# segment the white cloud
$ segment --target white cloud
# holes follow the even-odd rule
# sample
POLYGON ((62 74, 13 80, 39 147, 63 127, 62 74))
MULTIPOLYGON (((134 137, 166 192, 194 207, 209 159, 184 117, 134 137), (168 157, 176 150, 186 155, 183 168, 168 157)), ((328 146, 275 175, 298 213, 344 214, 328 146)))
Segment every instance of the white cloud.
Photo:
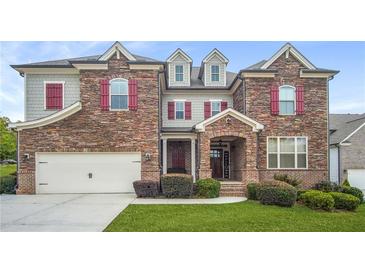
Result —
POLYGON ((365 113, 365 102, 364 100, 362 101, 355 102, 353 101, 341 101, 330 105, 330 113, 365 113))

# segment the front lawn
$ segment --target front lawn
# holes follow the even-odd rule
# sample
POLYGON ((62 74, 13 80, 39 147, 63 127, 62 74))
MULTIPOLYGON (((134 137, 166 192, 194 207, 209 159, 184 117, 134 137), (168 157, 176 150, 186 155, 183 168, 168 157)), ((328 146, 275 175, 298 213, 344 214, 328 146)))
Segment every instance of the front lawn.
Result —
POLYGON ((284 208, 276 206, 265 206, 255 201, 248 201, 233 204, 213 205, 131 205, 116 217, 112 222, 105 230, 109 232, 116 231, 365 231, 365 204, 360 205, 358 209, 354 212, 333 212, 315 211, 300 205, 296 205, 291 208, 284 208))
POLYGON ((17 171, 16 170, 17 165, 15 164, 6 164, 4 165, 0 165, 0 175, 1 177, 10 175, 11 174, 17 171))

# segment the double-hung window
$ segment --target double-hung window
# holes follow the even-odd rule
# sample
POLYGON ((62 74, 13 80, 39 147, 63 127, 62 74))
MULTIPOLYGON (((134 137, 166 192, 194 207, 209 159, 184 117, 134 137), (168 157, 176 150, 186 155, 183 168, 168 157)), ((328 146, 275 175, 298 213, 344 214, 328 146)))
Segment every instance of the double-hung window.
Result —
POLYGON ((128 109, 128 81, 124 79, 114 79, 110 81, 110 109, 113 110, 121 110, 128 109))
POLYGON ((212 65, 211 68, 211 81, 214 82, 219 82, 219 65, 212 65))
POLYGON ((291 86, 286 85, 279 87, 279 114, 282 115, 294 115, 295 113, 295 88, 291 86))
POLYGON ((183 80, 183 65, 176 65, 175 68, 175 81, 178 82, 182 82, 183 80))
POLYGON ((221 112, 221 102, 219 101, 211 101, 211 116, 213 116, 221 112))
POLYGON ((307 137, 268 137, 268 168, 275 169, 303 169, 307 168, 307 137))
POLYGON ((185 102, 181 101, 176 101, 175 104, 175 117, 177 120, 184 119, 184 112, 185 112, 184 108, 185 102))

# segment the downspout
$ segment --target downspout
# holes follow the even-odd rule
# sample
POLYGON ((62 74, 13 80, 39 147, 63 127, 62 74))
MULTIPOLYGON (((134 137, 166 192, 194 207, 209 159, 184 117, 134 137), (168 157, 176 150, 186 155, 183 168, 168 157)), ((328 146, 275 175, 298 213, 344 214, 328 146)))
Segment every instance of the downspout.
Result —
POLYGON ((327 111, 327 129, 326 127, 327 133, 327 181, 330 181, 330 151, 329 140, 330 136, 329 131, 329 81, 334 78, 332 77, 331 77, 327 79, 326 86, 327 91, 326 89, 327 111))
POLYGON ((159 70, 157 74, 158 86, 158 150, 159 154, 158 161, 160 172, 160 176, 162 173, 162 168, 161 163, 162 159, 161 142, 161 135, 160 137, 161 131, 161 93, 160 78, 160 74, 164 72, 164 71, 159 70))
POLYGON ((20 142, 19 139, 20 135, 20 131, 17 130, 16 133, 17 131, 17 140, 16 144, 17 156, 17 166, 16 179, 17 177, 16 182, 16 187, 14 188, 18 189, 19 179, 20 159, 19 155, 20 156, 19 146, 20 142))
POLYGON ((256 148, 256 168, 258 171, 259 167, 259 136, 262 131, 263 130, 259 130, 256 134, 256 145, 257 143, 256 148))
POLYGON ((341 173, 342 175, 341 168, 341 162, 340 151, 340 147, 341 147, 339 143, 338 145, 338 183, 340 186, 341 182, 341 173))

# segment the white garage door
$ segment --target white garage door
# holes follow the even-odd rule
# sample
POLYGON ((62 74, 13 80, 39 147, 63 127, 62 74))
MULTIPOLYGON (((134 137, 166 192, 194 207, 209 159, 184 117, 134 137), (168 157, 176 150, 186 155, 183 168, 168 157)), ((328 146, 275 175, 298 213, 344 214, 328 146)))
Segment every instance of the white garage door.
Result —
POLYGON ((360 189, 364 192, 365 192, 365 169, 348 169, 348 180, 351 186, 356 187, 360 189))
POLYGON ((106 193, 129 192, 134 192, 132 182, 141 178, 141 153, 37 153, 36 158, 36 193, 106 193))

